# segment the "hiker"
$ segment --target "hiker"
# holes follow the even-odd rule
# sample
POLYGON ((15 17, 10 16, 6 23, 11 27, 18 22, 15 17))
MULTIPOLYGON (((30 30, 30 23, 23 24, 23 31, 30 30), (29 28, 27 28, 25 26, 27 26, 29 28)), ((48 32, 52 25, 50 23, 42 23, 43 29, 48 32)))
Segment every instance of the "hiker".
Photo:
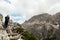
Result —
POLYGON ((7 28, 8 27, 9 19, 10 17, 8 15, 5 17, 4 28, 7 28))

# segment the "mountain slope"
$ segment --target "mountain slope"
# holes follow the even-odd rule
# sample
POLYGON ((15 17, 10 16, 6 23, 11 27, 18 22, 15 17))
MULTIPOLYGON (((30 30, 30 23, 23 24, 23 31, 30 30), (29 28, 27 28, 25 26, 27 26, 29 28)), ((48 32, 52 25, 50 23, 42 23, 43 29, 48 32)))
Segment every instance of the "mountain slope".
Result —
MULTIPOLYGON (((23 28, 31 32, 40 40, 48 39, 49 38, 53 38, 54 35, 56 34, 56 30, 60 29, 59 28, 59 25, 57 21, 56 23, 54 16, 47 14, 49 13, 46 13, 42 14, 34 16, 30 19, 22 24, 23 28), (51 30, 52 30, 52 31, 51 32, 51 30), (52 37, 51 37, 51 36, 52 36, 52 37)), ((56 39, 52 39, 54 40, 56 39)))
POLYGON ((23 29, 22 26, 19 23, 13 22, 12 20, 9 20, 8 27, 7 28, 4 28, 4 26, 3 26, 5 24, 3 23, 3 15, 2 14, 0 14, 0 40, 37 40, 37 38, 31 32, 29 32, 23 29), (2 24, 3 24, 3 25, 2 24))

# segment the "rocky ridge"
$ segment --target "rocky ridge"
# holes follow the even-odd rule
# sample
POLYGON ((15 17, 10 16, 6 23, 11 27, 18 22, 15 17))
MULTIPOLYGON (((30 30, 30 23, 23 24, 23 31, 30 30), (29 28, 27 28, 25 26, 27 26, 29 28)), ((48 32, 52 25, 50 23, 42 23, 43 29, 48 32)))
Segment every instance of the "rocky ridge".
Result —
POLYGON ((11 20, 9 20, 8 27, 6 28, 4 28, 3 17, 0 13, 0 40, 37 40, 37 38, 30 32, 29 32, 22 28, 21 24, 14 22, 11 20))
POLYGON ((34 16, 30 19, 27 21, 26 21, 22 24, 23 28, 33 33, 38 39, 39 40, 60 40, 59 36, 60 38, 59 33, 60 35, 60 12, 56 13, 55 15, 51 15, 47 13, 45 13, 38 15, 34 16))
POLYGON ((2 14, 0 14, 0 40, 23 40, 23 39, 21 39, 21 35, 17 33, 14 33, 12 32, 12 29, 14 27, 14 22, 13 22, 10 20, 10 22, 9 22, 9 27, 5 29, 5 28, 3 28, 3 15, 2 14), (9 30, 7 31, 7 30, 9 30), (10 31, 8 32, 8 31, 10 31))

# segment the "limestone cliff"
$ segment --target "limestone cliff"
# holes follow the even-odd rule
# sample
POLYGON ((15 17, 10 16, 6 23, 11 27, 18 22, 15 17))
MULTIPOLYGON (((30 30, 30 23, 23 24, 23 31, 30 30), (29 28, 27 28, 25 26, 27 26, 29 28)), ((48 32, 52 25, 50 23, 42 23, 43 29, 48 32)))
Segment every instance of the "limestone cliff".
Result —
POLYGON ((8 38, 8 32, 7 34, 6 30, 0 29, 0 40, 10 40, 9 36, 8 38))
MULTIPOLYGON (((18 23, 14 22, 11 20, 9 20, 7 28, 4 27, 3 18, 3 17, 0 13, 0 40, 37 40, 37 38, 31 33, 23 29, 21 25, 18 23)), ((5 19, 5 21, 6 21, 6 20, 5 19)))
POLYGON ((0 40, 22 40, 21 37, 21 35, 17 33, 13 33, 11 29, 12 29, 13 26, 14 28, 14 22, 10 21, 9 24, 8 28, 5 29, 3 26, 4 25, 3 20, 3 16, 4 15, 0 14, 0 40), (13 35, 14 35, 14 36, 13 37, 13 35))
POLYGON ((3 17, 1 13, 0 15, 0 40, 10 40, 10 37, 9 39, 8 34, 5 29, 4 29, 2 25, 3 25, 3 17))
MULTIPOLYGON (((59 19, 60 19, 60 18, 58 18, 59 16, 58 15, 51 15, 47 13, 44 13, 44 14, 39 14, 39 15, 34 16, 32 18, 27 21, 26 21, 22 25, 24 29, 28 30, 28 31, 32 32, 39 40, 56 40, 57 37, 56 35, 56 31, 59 30, 59 27, 60 25, 59 25, 59 22, 57 22, 57 21, 60 21, 59 19), (57 16, 57 19, 56 19, 56 16, 57 16), (57 20, 57 21, 56 21, 57 20)), ((60 13, 59 13, 60 14, 60 13)), ((60 36, 59 37, 60 37, 60 36)))

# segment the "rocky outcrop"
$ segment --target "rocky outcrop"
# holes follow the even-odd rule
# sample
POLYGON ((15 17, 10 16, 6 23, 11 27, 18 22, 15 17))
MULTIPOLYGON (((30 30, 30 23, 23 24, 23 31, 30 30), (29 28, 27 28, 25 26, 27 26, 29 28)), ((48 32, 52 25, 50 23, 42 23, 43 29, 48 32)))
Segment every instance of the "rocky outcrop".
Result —
POLYGON ((0 14, 0 21, 3 21, 3 16, 4 15, 0 14))
POLYGON ((3 25, 3 16, 4 15, 0 14, 0 40, 10 40, 10 37, 9 39, 8 34, 5 29, 4 30, 2 23, 3 25))
POLYGON ((34 16, 32 18, 22 24, 22 25, 24 29, 28 30, 28 31, 32 32, 39 40, 51 40, 51 38, 53 38, 54 36, 56 37, 55 39, 52 40, 56 40, 57 37, 55 36, 58 29, 59 30, 59 23, 56 20, 59 20, 54 17, 54 15, 53 16, 46 13, 44 13, 44 14, 36 15, 36 16, 34 16), (55 19, 56 19, 56 20, 55 19))
POLYGON ((4 30, 0 29, 0 40, 10 40, 9 36, 8 38, 8 32, 7 34, 6 30, 4 30))
POLYGON ((22 40, 21 37, 21 35, 17 33, 13 33, 12 30, 12 29, 14 26, 14 22, 11 20, 10 19, 9 25, 6 29, 5 27, 4 29, 3 24, 4 26, 3 21, 3 16, 4 15, 0 14, 0 40, 22 40))
POLYGON ((59 12, 54 15, 53 16, 55 21, 58 22, 59 26, 59 30, 57 30, 56 35, 57 33, 56 37, 57 36, 56 40, 60 40, 60 12, 59 12))

